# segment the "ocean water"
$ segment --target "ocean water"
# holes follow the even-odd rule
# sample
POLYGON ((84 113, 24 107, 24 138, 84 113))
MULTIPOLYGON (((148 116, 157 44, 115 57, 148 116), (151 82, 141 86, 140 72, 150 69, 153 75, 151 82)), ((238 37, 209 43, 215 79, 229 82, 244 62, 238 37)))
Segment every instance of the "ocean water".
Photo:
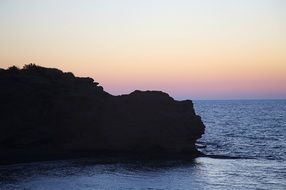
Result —
POLYGON ((237 100, 235 101, 194 101, 196 111, 202 118, 206 126, 206 133, 198 142, 207 146, 200 150, 208 155, 221 155, 224 159, 218 158, 201 157, 190 161, 175 160, 161 161, 139 161, 110 163, 95 159, 80 159, 40 162, 4 166, 0 166, 0 189, 50 190, 83 190, 106 189, 168 189, 172 190, 191 189, 213 190, 220 189, 262 189, 286 190, 286 100, 237 100))

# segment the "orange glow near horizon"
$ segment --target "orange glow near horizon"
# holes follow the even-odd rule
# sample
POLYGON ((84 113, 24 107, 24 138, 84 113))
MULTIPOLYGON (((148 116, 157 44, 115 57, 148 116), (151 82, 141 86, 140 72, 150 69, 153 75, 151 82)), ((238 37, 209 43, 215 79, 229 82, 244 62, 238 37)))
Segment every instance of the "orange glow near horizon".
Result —
POLYGON ((0 2, 0 68, 6 68, 12 65, 21 67, 25 64, 34 63, 42 66, 58 68, 64 71, 70 71, 79 76, 90 76, 100 83, 111 94, 129 93, 135 89, 148 90, 164 90, 177 99, 226 99, 255 98, 286 98, 286 3, 279 0, 263 0, 241 1, 223 0, 216 2, 210 0, 198 1, 187 1, 183 0, 173 1, 125 1, 119 2, 114 0, 100 1, 89 1, 79 2, 62 0, 58 1, 53 0, 49 1, 33 0, 22 2, 13 0, 0 2))

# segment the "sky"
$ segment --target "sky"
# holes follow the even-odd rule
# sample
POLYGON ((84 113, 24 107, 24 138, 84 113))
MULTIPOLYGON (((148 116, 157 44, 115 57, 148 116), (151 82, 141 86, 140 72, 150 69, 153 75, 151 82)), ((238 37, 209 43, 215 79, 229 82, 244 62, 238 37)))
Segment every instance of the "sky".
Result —
POLYGON ((75 75, 92 77, 103 86, 106 91, 115 95, 130 93, 136 89, 143 90, 161 90, 167 92, 176 99, 286 99, 286 0, 280 0, 111 0, 0 0, 0 68, 7 68, 13 65, 20 67, 26 64, 33 63, 46 67, 51 67, 73 72, 75 75))

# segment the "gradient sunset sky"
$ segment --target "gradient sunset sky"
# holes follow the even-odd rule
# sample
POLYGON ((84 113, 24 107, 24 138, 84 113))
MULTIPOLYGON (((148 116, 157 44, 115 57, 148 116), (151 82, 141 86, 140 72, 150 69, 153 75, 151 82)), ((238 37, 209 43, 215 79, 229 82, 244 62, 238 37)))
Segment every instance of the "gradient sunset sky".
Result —
POLYGON ((46 67, 53 67, 72 72, 76 75, 92 77, 103 86, 105 90, 115 95, 130 92, 136 89, 145 90, 164 90, 176 99, 221 99, 286 98, 286 0, 154 0, 17 0, 0 0, 0 68, 6 68, 14 64, 19 67, 32 62, 46 67))

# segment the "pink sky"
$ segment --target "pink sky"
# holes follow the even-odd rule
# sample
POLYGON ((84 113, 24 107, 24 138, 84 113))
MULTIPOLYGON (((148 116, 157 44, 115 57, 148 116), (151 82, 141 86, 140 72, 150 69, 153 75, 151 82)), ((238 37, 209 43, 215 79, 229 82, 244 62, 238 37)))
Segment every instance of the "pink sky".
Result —
POLYGON ((97 81, 109 92, 113 94, 129 93, 135 89, 148 90, 164 90, 177 99, 211 99, 286 98, 286 1, 276 0, 261 0, 243 1, 221 0, 187 1, 183 0, 171 1, 119 1, 114 0, 100 1, 77 1, 57 0, 43 1, 39 0, 21 1, 0 1, 0 67, 5 68, 14 65, 21 67, 25 64, 32 63, 48 67, 53 67, 72 72, 76 75, 93 77, 97 81))

